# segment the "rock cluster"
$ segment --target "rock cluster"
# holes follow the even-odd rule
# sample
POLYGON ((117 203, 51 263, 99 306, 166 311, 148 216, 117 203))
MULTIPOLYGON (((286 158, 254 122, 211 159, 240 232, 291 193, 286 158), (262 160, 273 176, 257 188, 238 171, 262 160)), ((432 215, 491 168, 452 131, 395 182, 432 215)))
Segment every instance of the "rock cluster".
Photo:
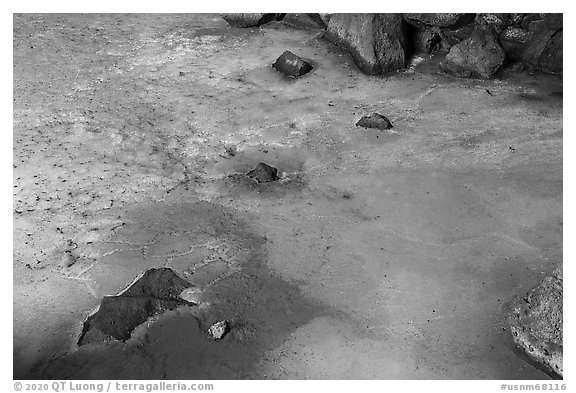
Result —
POLYGON ((485 13, 483 14, 423 14, 404 14, 405 20, 410 24, 409 33, 410 46, 412 50, 428 53, 435 51, 448 51, 447 57, 440 67, 445 71, 459 77, 491 78, 507 63, 518 61, 539 71, 556 74, 562 74, 563 44, 563 23, 561 14, 527 14, 485 13))
POLYGON ((402 14, 223 14, 224 19, 234 27, 256 27, 268 22, 282 20, 291 25, 304 28, 325 30, 325 38, 347 50, 360 70, 368 74, 384 74, 405 68, 410 57, 417 53, 447 52, 446 58, 442 63, 441 69, 458 77, 491 78, 507 63, 518 62, 536 70, 557 74, 563 74, 563 14, 513 13, 430 13, 426 14, 406 13, 402 14))

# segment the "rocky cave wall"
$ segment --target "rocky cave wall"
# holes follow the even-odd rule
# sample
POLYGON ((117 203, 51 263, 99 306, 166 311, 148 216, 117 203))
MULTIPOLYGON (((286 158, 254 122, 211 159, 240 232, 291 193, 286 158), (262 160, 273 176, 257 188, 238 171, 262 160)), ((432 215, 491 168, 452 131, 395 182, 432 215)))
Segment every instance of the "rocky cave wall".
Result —
POLYGON ((406 13, 402 14, 223 14, 224 19, 233 27, 254 27, 275 21, 280 21, 306 28, 316 28, 325 30, 324 37, 347 50, 360 70, 365 73, 374 75, 388 73, 406 68, 411 58, 418 54, 447 53, 440 65, 441 70, 457 77, 491 78, 503 69, 509 68, 515 71, 528 70, 563 75, 563 14, 517 13, 448 13, 442 14, 406 13))

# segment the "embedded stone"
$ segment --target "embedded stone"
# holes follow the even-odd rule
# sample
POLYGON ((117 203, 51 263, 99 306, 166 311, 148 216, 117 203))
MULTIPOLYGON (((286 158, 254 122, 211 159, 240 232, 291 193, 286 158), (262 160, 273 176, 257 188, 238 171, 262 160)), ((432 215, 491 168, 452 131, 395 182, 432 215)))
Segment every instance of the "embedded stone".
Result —
POLYGON ((288 76, 293 77, 298 77, 310 72, 313 68, 310 63, 309 63, 293 53, 289 51, 285 51, 273 64, 272 67, 276 70, 288 76))

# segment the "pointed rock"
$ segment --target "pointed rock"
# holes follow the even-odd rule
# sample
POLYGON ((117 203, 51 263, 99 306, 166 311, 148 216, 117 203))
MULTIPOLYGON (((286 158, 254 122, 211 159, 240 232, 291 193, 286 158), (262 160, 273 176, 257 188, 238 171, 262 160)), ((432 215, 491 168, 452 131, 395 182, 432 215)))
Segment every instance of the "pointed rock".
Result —
POLYGON ((186 289, 193 285, 180 277, 170 268, 148 269, 128 287, 117 295, 109 296, 104 296, 98 310, 88 317, 84 323, 83 331, 78 341, 79 346, 92 342, 102 342, 112 338, 113 339, 125 341, 129 339, 133 330, 149 318, 165 311, 174 309, 182 305, 191 305, 195 304, 181 298, 180 294, 186 289))
POLYGON ((264 163, 260 162, 254 169, 245 174, 247 176, 256 179, 259 183, 263 183, 275 181, 279 179, 277 173, 277 169, 268 165, 264 163))
POLYGON ((373 75, 387 73, 406 68, 406 55, 405 51, 406 43, 404 31, 404 20, 400 14, 348 14, 333 14, 330 19, 325 37, 329 40, 345 48, 351 55, 355 63, 362 72, 373 75))
POLYGON ((230 25, 233 27, 247 28, 250 27, 258 27, 270 22, 274 21, 278 21, 282 19, 286 14, 263 13, 224 13, 226 14, 221 14, 222 18, 230 25))

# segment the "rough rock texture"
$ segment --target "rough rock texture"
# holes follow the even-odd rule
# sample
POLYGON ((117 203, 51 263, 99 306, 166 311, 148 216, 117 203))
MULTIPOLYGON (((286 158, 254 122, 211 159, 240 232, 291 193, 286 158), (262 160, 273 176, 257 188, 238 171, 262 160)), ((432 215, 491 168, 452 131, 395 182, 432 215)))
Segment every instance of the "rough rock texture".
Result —
POLYGON ((409 44, 410 53, 432 53, 438 51, 449 51, 451 47, 470 37, 475 28, 474 19, 474 14, 403 14, 408 27, 407 33, 407 37, 409 44))
POLYGON ((409 21, 425 25, 452 29, 456 29, 474 21, 475 14, 465 13, 405 13, 404 16, 409 21))
POLYGON ((408 56, 424 53, 429 54, 442 49, 442 34, 440 29, 436 27, 425 26, 423 27, 411 25, 408 25, 407 32, 407 48, 408 56))
POLYGON ((296 27, 308 29, 327 29, 327 23, 323 19, 318 13, 288 13, 282 20, 283 22, 296 27))
POLYGON ((278 180, 279 178, 277 174, 277 169, 268 165, 264 163, 260 162, 255 168, 247 173, 246 172, 246 176, 256 179, 260 183, 270 182, 278 180))
POLYGON ((333 15, 332 13, 320 13, 318 14, 323 21, 327 26, 330 20, 333 15))
POLYGON ((524 29, 529 29, 529 27, 530 23, 534 21, 541 20, 546 17, 547 14, 541 13, 527 13, 529 14, 524 14, 520 23, 520 27, 524 29))
POLYGON ((563 376, 563 277, 562 266, 554 271, 552 276, 545 279, 541 284, 534 288, 523 298, 516 297, 509 305, 508 319, 514 341, 534 361, 540 365, 546 372, 563 376))
POLYGON ((508 26, 500 35, 500 42, 504 49, 508 57, 512 59, 520 59, 522 56, 529 38, 529 34, 528 31, 514 26, 508 26))
POLYGON ((226 14, 221 14, 222 18, 232 26, 235 27, 241 27, 243 28, 260 26, 268 22, 281 20, 285 14, 265 13, 224 13, 226 14))
POLYGON ((185 290, 193 285, 180 277, 171 268, 159 268, 148 270, 132 284, 118 295, 104 297, 98 310, 86 319, 82 333, 78 341, 78 345, 94 342, 101 342, 112 338, 125 341, 129 339, 134 328, 143 323, 149 318, 165 311, 173 309, 181 305, 194 305, 179 296, 185 290))
POLYGON ((528 26, 529 37, 524 51, 521 56, 522 60, 535 67, 540 70, 553 73, 562 73, 563 69, 563 25, 562 14, 546 14, 543 19, 531 21, 528 26))
POLYGON ((442 39, 439 30, 432 28, 430 29, 420 30, 416 33, 415 38, 416 38, 413 47, 417 51, 427 53, 433 53, 441 48, 441 43, 442 39))
POLYGON ((563 70, 563 23, 561 14, 523 14, 522 21, 518 23, 519 17, 517 17, 515 22, 500 33, 500 41, 507 55, 510 60, 520 60, 534 68, 545 72, 557 74, 562 74, 563 70))
POLYGON ((494 75, 504 64, 505 56, 505 52, 498 42, 495 36, 489 30, 479 27, 477 27, 471 37, 452 47, 445 60, 440 67, 446 72, 459 77, 475 77, 487 79, 494 75))
POLYGON ((400 14, 334 14, 330 19, 326 37, 331 41, 341 45, 349 51, 360 70, 368 74, 381 74, 398 70, 404 68, 406 64, 405 43, 403 20, 400 14))
POLYGON ((300 58, 300 57, 289 51, 285 51, 273 64, 272 67, 276 70, 288 76, 295 77, 301 76, 311 71, 313 68, 311 64, 300 58))
POLYGON ((480 13, 482 14, 477 14, 476 18, 475 23, 479 25, 486 25, 493 29, 497 34, 502 33, 506 28, 512 24, 510 14, 504 13, 480 13))
POLYGON ((387 130, 392 128, 392 124, 388 118, 378 113, 374 113, 363 117, 355 125, 365 128, 373 128, 383 130, 387 130))
POLYGON ((209 335, 215 340, 217 341, 223 338, 230 330, 230 328, 229 323, 225 320, 214 323, 208 330, 209 335))

